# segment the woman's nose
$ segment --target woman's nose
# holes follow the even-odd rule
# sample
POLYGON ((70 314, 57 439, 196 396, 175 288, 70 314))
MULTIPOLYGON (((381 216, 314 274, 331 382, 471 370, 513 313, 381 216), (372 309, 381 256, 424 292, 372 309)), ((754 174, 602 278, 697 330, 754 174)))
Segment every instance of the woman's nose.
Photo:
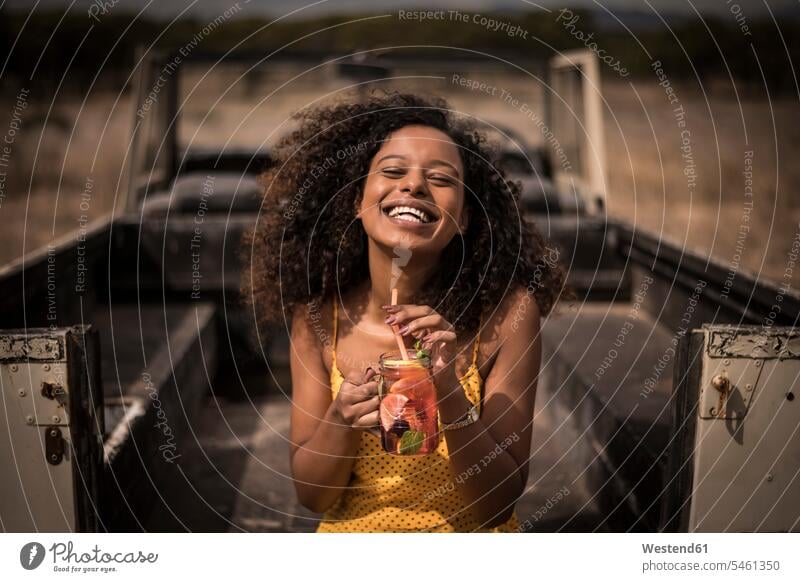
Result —
POLYGON ((423 195, 427 193, 427 189, 424 178, 420 171, 411 171, 407 173, 405 181, 402 187, 402 192, 414 195, 421 194, 423 195))

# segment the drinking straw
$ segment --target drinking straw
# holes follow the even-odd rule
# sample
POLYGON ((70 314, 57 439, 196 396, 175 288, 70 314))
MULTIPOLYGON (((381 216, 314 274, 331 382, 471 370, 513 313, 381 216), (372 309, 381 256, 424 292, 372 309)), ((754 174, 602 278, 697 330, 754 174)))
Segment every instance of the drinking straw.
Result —
MULTIPOLYGON (((391 327, 398 345, 400 352, 404 361, 410 359, 407 352, 402 336, 400 336, 399 331, 397 324, 392 324, 391 327)), ((397 305, 398 297, 398 293, 396 288, 393 288, 391 292, 391 305, 397 305)))

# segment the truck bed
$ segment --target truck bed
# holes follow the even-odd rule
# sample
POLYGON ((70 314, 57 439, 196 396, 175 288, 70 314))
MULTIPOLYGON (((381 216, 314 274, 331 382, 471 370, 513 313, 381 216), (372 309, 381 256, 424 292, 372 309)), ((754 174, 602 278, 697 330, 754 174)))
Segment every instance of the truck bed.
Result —
MULTIPOLYGON (((546 320, 543 331, 545 357, 537 395, 528 486, 516 509, 524 531, 615 531, 646 528, 649 524, 640 518, 642 486, 662 479, 662 458, 668 440, 671 363, 663 370, 657 389, 646 398, 640 397, 641 384, 671 340, 671 333, 641 312, 616 361, 593 386, 595 370, 630 313, 631 303, 589 303, 572 313, 566 312, 546 320)), ((290 475, 288 442, 290 405, 288 367, 278 364, 272 369, 285 394, 268 377, 253 374, 243 377, 244 391, 234 370, 220 370, 212 392, 204 399, 194 432, 197 437, 183 446, 180 472, 174 473, 162 496, 142 524, 148 531, 314 531, 320 517, 298 504, 290 475), (265 395, 264 384, 272 385, 265 395)))

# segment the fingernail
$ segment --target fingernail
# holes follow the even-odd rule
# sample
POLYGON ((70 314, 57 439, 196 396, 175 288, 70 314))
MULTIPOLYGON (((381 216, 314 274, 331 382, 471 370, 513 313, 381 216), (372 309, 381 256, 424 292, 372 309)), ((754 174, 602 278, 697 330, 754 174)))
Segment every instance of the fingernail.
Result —
POLYGON ((404 335, 409 331, 409 327, 407 326, 402 326, 398 331, 399 334, 404 335))
POLYGON ((396 316, 388 316, 385 320, 385 321, 387 324, 391 324, 395 323, 396 319, 396 316))

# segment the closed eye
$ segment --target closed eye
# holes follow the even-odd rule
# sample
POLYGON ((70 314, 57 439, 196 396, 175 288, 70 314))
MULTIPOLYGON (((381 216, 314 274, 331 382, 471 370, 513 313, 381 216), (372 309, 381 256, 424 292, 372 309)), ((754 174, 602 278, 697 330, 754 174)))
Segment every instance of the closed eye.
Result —
MULTIPOLYGON (((450 186, 456 184, 456 180, 449 176, 444 174, 433 174, 426 177, 437 186, 450 186)), ((380 170, 381 173, 386 176, 392 178, 400 178, 406 174, 406 170, 399 167, 388 167, 380 170)))
POLYGON ((455 185, 455 180, 449 176, 445 175, 437 174, 429 176, 429 179, 438 185, 455 185))

